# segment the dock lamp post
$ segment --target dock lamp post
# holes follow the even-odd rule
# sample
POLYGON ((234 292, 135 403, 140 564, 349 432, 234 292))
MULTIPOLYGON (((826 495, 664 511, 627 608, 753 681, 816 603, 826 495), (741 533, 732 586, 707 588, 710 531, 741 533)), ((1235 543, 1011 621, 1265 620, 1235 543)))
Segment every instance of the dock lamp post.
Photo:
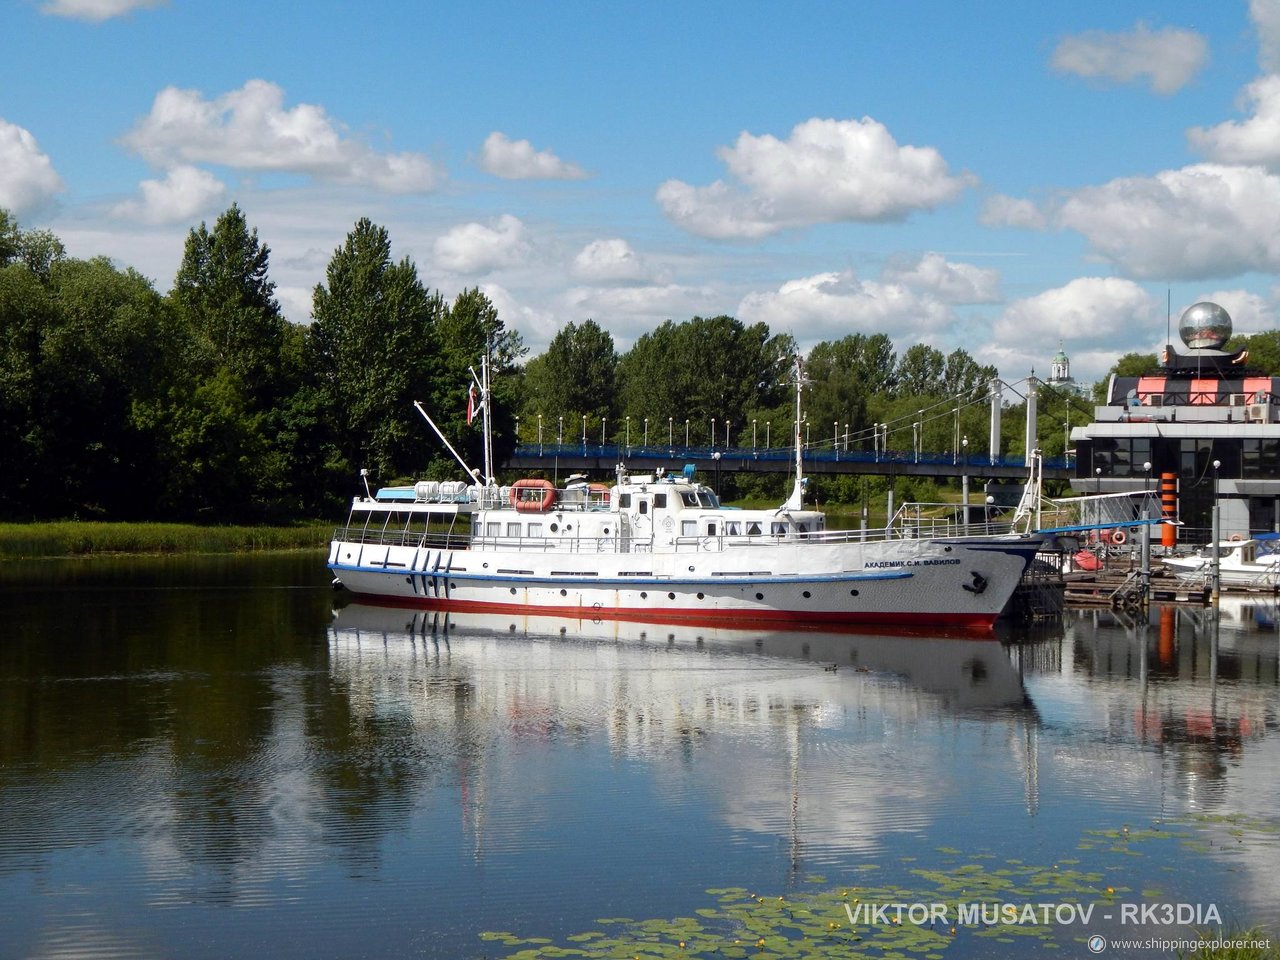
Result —
POLYGON ((710 444, 713 451, 715 450, 716 442, 716 418, 711 418, 711 427, 710 434, 711 442, 710 444))
POLYGON ((690 442, 690 420, 686 417, 685 426, 686 424, 685 437, 685 452, 688 453, 690 442))
POLYGON ((645 416, 644 420, 643 443, 643 448, 648 448, 648 432, 649 418, 645 416))
POLYGON ((726 450, 730 449, 731 421, 727 420, 725 421, 726 428, 726 437, 724 446, 726 450))
POLYGON ((962 437, 961 442, 961 447, 963 451, 963 455, 964 469, 962 473, 962 494, 963 522, 964 532, 967 536, 969 521, 969 499, 970 495, 969 484, 969 476, 967 470, 967 452, 968 442, 967 435, 962 437))
POLYGON ((669 425, 669 456, 673 453, 674 444, 673 443, 673 426, 674 422, 673 417, 668 417, 669 425))
POLYGON ((558 419, 559 427, 558 425, 557 446, 563 446, 563 415, 559 415, 558 419))
POLYGON ((515 427, 516 445, 519 446, 520 444, 520 418, 517 416, 515 419, 515 427))
POLYGON ((602 453, 604 447, 606 444, 606 433, 607 417, 602 417, 601 432, 601 447, 602 453))
POLYGON ((538 413, 538 434, 539 454, 543 454, 543 415, 538 413))
POLYGON ((753 417, 752 424, 752 440, 753 456, 756 451, 757 445, 757 419, 753 417))
POLYGON ((1220 596, 1220 561, 1219 542, 1221 538, 1219 490, 1219 469, 1222 463, 1216 459, 1212 462, 1214 472, 1213 482, 1212 527, 1211 535, 1212 539, 1211 591, 1211 600, 1216 606, 1220 596))
POLYGON ((587 437, 587 419, 586 415, 582 415, 582 439, 584 457, 586 453, 587 437))
POLYGON ((630 424, 631 416, 626 417, 625 443, 628 453, 630 452, 630 424))
POLYGON ((714 451, 712 455, 715 465, 715 472, 716 496, 719 497, 720 491, 720 467, 721 453, 718 451, 714 451))
POLYGON ((771 445, 770 440, 771 425, 771 421, 766 421, 766 449, 769 449, 771 445))

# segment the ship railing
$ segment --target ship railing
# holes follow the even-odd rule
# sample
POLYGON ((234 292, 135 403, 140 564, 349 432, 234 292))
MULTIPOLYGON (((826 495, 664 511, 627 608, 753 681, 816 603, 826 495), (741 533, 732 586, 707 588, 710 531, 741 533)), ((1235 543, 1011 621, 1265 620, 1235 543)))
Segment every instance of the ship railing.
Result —
POLYGON ((424 534, 420 531, 409 532, 400 530, 369 529, 357 526, 349 526, 335 529, 332 539, 336 541, 369 545, 388 546, 423 547, 446 549, 466 549, 474 541, 470 534, 434 532, 424 534))

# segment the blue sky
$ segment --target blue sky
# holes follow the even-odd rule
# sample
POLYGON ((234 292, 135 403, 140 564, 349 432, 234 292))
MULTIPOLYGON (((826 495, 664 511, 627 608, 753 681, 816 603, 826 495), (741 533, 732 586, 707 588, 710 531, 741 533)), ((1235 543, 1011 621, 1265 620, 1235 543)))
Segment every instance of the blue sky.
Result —
POLYGON ((1280 292, 1280 1, 1040 4, 931 2, 799 3, 196 3, 185 0, 0 0, 0 200, 27 228, 51 228, 76 256, 107 255, 169 289, 188 229, 238 203, 272 251, 271 273, 288 316, 303 323, 327 261, 360 216, 382 224, 428 285, 448 295, 479 285, 536 352, 567 322, 595 318, 623 347, 664 320, 726 313, 794 335, 802 346, 854 332, 888 332, 900 350, 922 341, 947 351, 960 345, 1013 381, 1047 366, 1061 339, 1081 380, 1100 376, 1121 352, 1154 349, 1165 340, 1167 293, 1175 314, 1200 298, 1218 299, 1242 333, 1275 329, 1280 292))

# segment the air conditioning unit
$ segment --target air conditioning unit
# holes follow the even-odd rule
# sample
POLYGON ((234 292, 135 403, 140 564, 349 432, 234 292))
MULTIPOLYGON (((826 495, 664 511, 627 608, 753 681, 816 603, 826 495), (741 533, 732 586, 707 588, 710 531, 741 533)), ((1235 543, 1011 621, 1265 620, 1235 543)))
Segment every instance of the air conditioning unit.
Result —
POLYGON ((1269 405, 1265 403, 1256 403, 1247 405, 1245 416, 1246 422, 1257 422, 1262 423, 1269 422, 1269 405))

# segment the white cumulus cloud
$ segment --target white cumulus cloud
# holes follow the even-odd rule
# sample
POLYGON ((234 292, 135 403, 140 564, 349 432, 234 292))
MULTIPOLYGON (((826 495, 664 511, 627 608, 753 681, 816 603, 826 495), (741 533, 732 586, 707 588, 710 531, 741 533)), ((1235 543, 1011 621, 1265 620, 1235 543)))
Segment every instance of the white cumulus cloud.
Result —
POLYGON ((786 140, 742 132, 733 146, 717 150, 735 184, 720 179, 703 188, 672 179, 660 185, 655 198, 668 218, 691 233, 718 239, 756 239, 784 229, 826 222, 854 221, 875 222, 903 220, 913 212, 933 208, 958 196, 972 181, 971 176, 953 176, 936 148, 899 145, 884 125, 870 118, 843 120, 814 118, 797 125, 786 140))
POLYGON ((984 201, 979 219, 982 224, 991 227, 1010 227, 1034 230, 1043 230, 1047 224, 1047 218, 1040 208, 1032 201, 1024 198, 1015 198, 997 194, 989 197, 984 201))
POLYGON ((1006 345, 1038 347, 1061 340, 1066 344, 1080 343, 1092 346, 1104 343, 1120 346, 1134 341, 1136 330, 1151 329, 1158 318, 1158 305, 1142 287, 1130 280, 1111 277, 1085 277, 1075 279, 1063 286, 1011 303, 996 320, 993 330, 996 342, 1006 345))
POLYGON ((20 215, 39 208, 48 202, 63 189, 63 184, 50 159, 39 147, 35 137, 27 130, 0 118, 0 206, 20 215))
POLYGON ((1139 22, 1130 31, 1122 32, 1090 31, 1061 40, 1052 54, 1051 65, 1058 71, 1096 80, 1124 83, 1145 79, 1156 93, 1171 94, 1184 87, 1207 62, 1208 48, 1204 37, 1193 31, 1169 27, 1153 31, 1147 24, 1139 22))
POLYGON ((383 154, 349 135, 320 106, 304 103, 286 109, 283 89, 272 83, 254 78, 238 89, 209 100, 198 91, 167 87, 157 95, 150 110, 122 139, 123 144, 157 167, 168 168, 181 163, 214 163, 240 169, 299 173, 332 182, 366 186, 394 194, 431 191, 442 175, 425 155, 413 153, 383 154))
POLYGON ((225 186, 209 172, 187 165, 180 165, 168 171, 163 179, 142 181, 140 185, 141 198, 122 202, 113 208, 112 214, 117 217, 137 220, 150 224, 168 224, 189 221, 208 211, 221 202, 227 192, 225 186))
POLYGON ((1275 71, 1280 70, 1280 5, 1273 0, 1250 0, 1249 12, 1258 33, 1259 43, 1259 63, 1264 70, 1275 71))
POLYGON ((570 268, 573 276, 582 281, 595 284, 632 283, 652 279, 652 272, 649 267, 624 239, 617 238, 593 240, 584 246, 573 259, 570 268))
POLYGON ((993 269, 981 268, 971 264, 950 262, 940 253, 928 252, 915 261, 893 260, 886 267, 880 279, 886 283, 907 286, 918 292, 930 295, 943 303, 956 305, 997 303, 1001 301, 999 272, 993 269))
POLYGON ((116 17, 125 15, 136 9, 153 8, 167 4, 168 0, 48 0, 40 6, 41 12, 50 15, 92 22, 100 22, 116 17))
POLYGON ((504 179, 578 180, 587 178, 587 173, 575 164, 564 161, 549 150, 535 151, 529 140, 511 141, 503 132, 493 131, 484 141, 479 159, 480 168, 491 174, 504 179))
POLYGON ((511 215, 505 214, 490 224, 472 222, 456 226, 435 240, 433 251, 436 264, 447 271, 460 274, 480 274, 524 262, 532 250, 523 221, 511 215))
POLYGON ((1230 276, 1249 271, 1275 272, 1280 269, 1280 177, 1261 168, 1202 164, 1162 172, 1151 178, 1123 178, 1075 192, 1064 201, 1057 215, 1059 225, 1082 232, 1096 252, 1135 277, 1166 280, 1230 276))
POLYGON ((1242 95, 1243 102, 1251 109, 1251 116, 1240 122, 1228 121, 1210 128, 1191 128, 1186 135, 1192 145, 1214 161, 1231 164, 1261 164, 1275 167, 1280 165, 1280 75, 1267 75, 1247 85, 1242 95))
POLYGON ((805 343, 842 336, 852 332, 876 333, 891 330, 896 338, 908 339, 945 328, 954 318, 953 310, 938 299, 904 284, 858 280, 852 270, 819 274, 786 282, 775 291, 749 293, 739 304, 737 316, 748 323, 764 321, 776 332, 790 331, 805 343))

